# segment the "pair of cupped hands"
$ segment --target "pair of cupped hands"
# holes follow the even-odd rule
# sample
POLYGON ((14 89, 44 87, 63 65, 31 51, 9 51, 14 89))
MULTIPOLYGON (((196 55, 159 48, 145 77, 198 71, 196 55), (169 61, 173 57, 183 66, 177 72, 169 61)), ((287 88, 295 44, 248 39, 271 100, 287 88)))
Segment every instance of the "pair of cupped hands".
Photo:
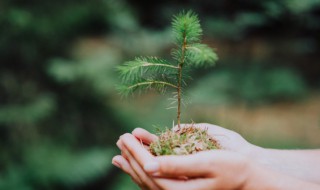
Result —
MULTIPOLYGON (((118 155, 113 158, 112 163, 131 176, 132 180, 142 189, 150 189, 154 190, 163 189, 182 189, 186 190, 197 189, 245 189, 246 183, 255 165, 249 157, 255 146, 249 143, 237 133, 215 125, 207 124, 196 124, 195 127, 208 130, 208 134, 214 138, 219 144, 221 149, 217 150, 205 151, 190 155, 177 156, 175 155, 154 157, 147 149, 147 146, 158 138, 156 135, 152 134, 145 130, 137 127, 132 133, 127 133, 119 137, 117 145, 121 151, 121 155, 118 155)), ((181 125, 181 127, 185 127, 189 125, 181 125)))

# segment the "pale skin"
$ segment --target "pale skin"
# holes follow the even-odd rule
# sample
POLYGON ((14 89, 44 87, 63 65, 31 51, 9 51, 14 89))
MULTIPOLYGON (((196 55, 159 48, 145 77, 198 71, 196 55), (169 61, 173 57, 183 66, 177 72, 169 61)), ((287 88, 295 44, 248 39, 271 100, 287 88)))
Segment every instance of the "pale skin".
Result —
POLYGON ((138 184, 142 189, 184 189, 188 190, 195 189, 281 189, 320 189, 320 150, 281 150, 265 149, 251 144, 235 132, 214 125, 206 124, 198 124, 196 127, 208 129, 208 133, 218 141, 223 150, 213 150, 185 156, 166 156, 154 157, 144 147, 158 138, 144 129, 136 129, 130 134, 125 134, 121 136, 117 144, 123 154, 114 157, 112 163, 131 176, 134 182, 138 184))

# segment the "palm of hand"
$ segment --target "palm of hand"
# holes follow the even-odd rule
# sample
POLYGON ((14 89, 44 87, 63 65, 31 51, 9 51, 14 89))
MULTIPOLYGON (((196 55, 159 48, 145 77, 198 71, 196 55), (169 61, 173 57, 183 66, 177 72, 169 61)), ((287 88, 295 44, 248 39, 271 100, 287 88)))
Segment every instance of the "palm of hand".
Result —
POLYGON ((248 149, 250 149, 252 145, 245 140, 242 136, 235 132, 218 126, 210 124, 203 123, 201 124, 197 124, 196 126, 203 129, 207 129, 208 130, 208 134, 218 142, 222 149, 231 151, 235 152, 244 153, 248 151, 248 149))

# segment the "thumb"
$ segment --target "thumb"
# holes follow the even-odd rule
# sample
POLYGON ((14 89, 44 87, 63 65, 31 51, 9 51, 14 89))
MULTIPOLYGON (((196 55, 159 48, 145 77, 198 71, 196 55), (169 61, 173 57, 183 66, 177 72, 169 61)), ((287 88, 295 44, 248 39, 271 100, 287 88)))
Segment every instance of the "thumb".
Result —
POLYGON ((156 135, 152 134, 146 130, 141 128, 137 128, 132 131, 132 133, 133 135, 144 143, 148 145, 153 142, 159 139, 158 138, 156 135))
POLYGON ((212 159, 212 154, 209 152, 204 152, 191 155, 185 155, 179 156, 175 155, 167 156, 160 156, 155 158, 155 161, 144 164, 144 170, 148 173, 155 176, 168 177, 178 177, 182 176, 191 177, 204 177, 209 175, 212 167, 211 161, 212 159))

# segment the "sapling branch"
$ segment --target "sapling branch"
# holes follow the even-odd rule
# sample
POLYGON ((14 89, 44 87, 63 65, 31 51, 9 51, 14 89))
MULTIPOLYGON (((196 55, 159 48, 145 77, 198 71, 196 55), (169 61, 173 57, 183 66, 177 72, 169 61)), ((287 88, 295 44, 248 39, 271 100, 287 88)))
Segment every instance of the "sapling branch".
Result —
POLYGON ((128 87, 130 89, 145 85, 149 85, 149 86, 154 84, 158 84, 165 85, 175 88, 178 88, 178 86, 176 86, 173 84, 167 82, 159 81, 148 81, 146 82, 141 82, 128 87))
POLYGON ((142 67, 155 66, 166 67, 171 68, 178 69, 180 68, 172 65, 161 64, 157 64, 145 62, 142 66, 142 67))

